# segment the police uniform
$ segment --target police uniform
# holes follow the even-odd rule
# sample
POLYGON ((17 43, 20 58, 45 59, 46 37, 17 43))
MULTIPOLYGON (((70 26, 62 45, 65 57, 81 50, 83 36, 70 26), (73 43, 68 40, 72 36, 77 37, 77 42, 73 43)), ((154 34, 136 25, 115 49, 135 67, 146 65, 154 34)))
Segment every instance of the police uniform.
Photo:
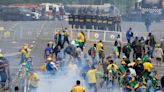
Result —
POLYGON ((113 23, 114 29, 112 30, 116 31, 117 29, 117 18, 115 17, 113 17, 113 23))
POLYGON ((79 15, 79 21, 80 29, 83 29, 85 25, 84 15, 79 15))
POLYGON ((120 25, 121 21, 121 17, 119 16, 118 15, 115 19, 116 23, 116 30, 121 32, 121 23, 120 25))
POLYGON ((102 21, 102 16, 98 16, 97 18, 97 22, 98 30, 102 30, 103 20, 102 21))
POLYGON ((98 29, 97 26, 97 16, 95 15, 93 15, 91 19, 92 24, 92 28, 96 30, 98 29))
POLYGON ((74 16, 73 15, 69 15, 69 23, 73 29, 74 21, 74 17, 73 19, 74 16))
POLYGON ((92 15, 85 15, 86 25, 86 29, 92 29, 91 16, 92 15))
POLYGON ((113 22, 112 17, 109 16, 107 19, 107 22, 108 30, 112 31, 113 29, 113 24, 112 26, 113 22))
POLYGON ((74 15, 75 28, 79 28, 79 15, 74 15))
POLYGON ((103 24, 102 27, 103 30, 107 30, 107 16, 103 16, 102 19, 103 22, 101 23, 103 24))

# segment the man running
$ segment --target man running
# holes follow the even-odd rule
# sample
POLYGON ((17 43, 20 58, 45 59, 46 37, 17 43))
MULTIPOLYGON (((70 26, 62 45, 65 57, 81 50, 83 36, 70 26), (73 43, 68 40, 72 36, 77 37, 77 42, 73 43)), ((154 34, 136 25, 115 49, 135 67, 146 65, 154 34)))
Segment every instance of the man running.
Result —
POLYGON ((79 46, 83 52, 83 48, 86 40, 85 35, 82 31, 79 33, 78 34, 78 39, 80 42, 79 46))
POLYGON ((103 63, 105 57, 104 48, 102 40, 100 40, 97 44, 97 48, 99 55, 100 61, 103 63))
POLYGON ((63 48, 65 44, 65 43, 66 41, 68 45, 70 43, 69 40, 69 35, 67 31, 67 28, 65 28, 65 30, 63 32, 63 38, 64 36, 63 41, 63 48))
POLYGON ((30 56, 30 48, 28 44, 24 44, 24 46, 22 47, 20 51, 21 53, 21 60, 20 64, 21 64, 27 61, 27 60, 30 56))

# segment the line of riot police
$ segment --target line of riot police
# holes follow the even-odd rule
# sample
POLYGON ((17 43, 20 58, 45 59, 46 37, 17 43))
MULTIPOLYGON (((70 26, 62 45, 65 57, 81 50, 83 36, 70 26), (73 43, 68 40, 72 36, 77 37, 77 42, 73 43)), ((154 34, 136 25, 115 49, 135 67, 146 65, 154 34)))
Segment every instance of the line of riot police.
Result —
POLYGON ((121 24, 121 18, 118 16, 114 17, 106 16, 90 15, 69 15, 69 23, 72 27, 73 28, 79 29, 77 28, 84 29, 88 29, 103 30, 117 31, 121 31, 121 27, 120 22, 121 24))

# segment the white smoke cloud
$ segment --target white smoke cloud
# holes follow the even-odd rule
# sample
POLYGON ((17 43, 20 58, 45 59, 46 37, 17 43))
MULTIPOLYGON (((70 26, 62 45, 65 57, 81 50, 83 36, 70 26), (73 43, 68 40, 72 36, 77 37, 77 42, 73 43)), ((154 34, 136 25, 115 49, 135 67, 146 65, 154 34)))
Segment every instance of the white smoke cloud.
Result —
POLYGON ((75 66, 73 64, 73 68, 71 69, 75 69, 77 70, 72 70, 68 68, 68 67, 63 70, 65 71, 59 71, 57 74, 53 75, 48 74, 38 73, 40 78, 40 80, 38 84, 37 92, 70 92, 71 88, 75 85, 77 80, 80 80, 81 81, 81 85, 85 87, 86 88, 83 78, 79 75, 79 69, 75 66))

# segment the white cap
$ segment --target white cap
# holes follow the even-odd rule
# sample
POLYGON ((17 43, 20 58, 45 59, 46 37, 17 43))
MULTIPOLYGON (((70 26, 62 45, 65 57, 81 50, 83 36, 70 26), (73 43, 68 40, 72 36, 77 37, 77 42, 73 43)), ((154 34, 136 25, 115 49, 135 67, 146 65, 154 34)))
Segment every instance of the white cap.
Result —
POLYGON ((138 61, 141 61, 141 58, 137 58, 138 61))
POLYGON ((133 65, 132 64, 128 64, 129 67, 133 65))
POLYGON ((123 59, 127 58, 124 54, 123 59))

